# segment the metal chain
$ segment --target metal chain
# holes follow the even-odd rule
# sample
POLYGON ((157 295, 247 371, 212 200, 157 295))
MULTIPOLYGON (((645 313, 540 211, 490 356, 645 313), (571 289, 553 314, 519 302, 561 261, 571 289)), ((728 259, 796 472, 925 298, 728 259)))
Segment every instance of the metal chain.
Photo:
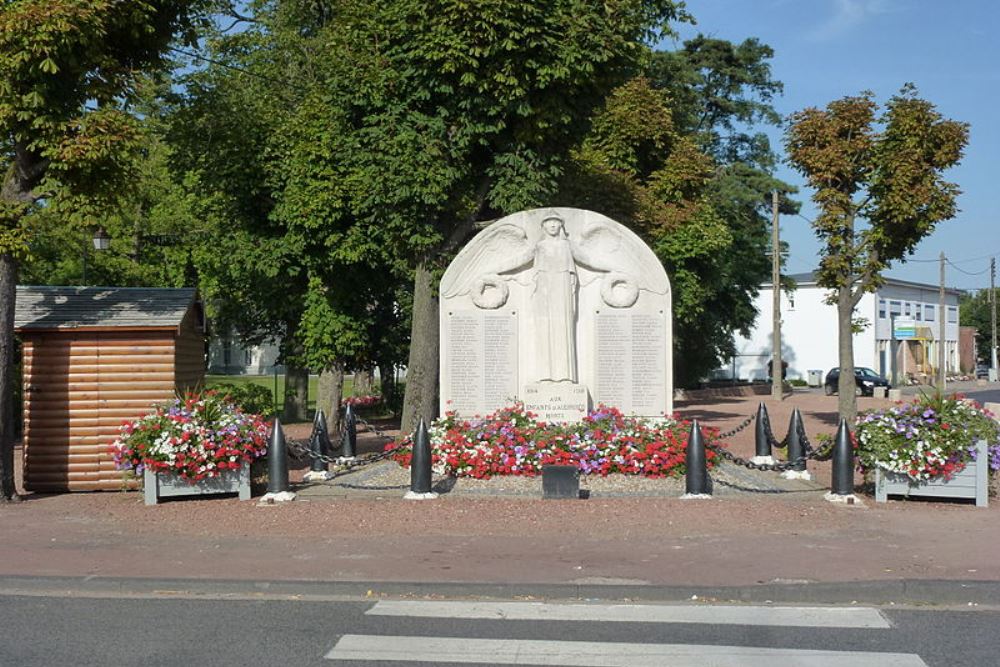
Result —
POLYGON ((752 423, 756 416, 752 414, 745 420, 740 424, 731 430, 727 432, 723 433, 718 436, 719 439, 727 439, 737 434, 743 430, 752 423))
POLYGON ((382 431, 374 426, 366 420, 359 416, 355 415, 355 419, 378 437, 388 441, 394 441, 395 438, 386 434, 382 431))
POLYGON ((827 455, 832 454, 832 444, 821 450, 807 449, 804 455, 793 460, 771 464, 756 463, 750 460, 737 456, 717 445, 706 445, 707 448, 720 455, 725 459, 737 465, 756 470, 782 472, 793 469, 809 460, 824 460, 827 455))
POLYGON ((768 413, 765 410, 762 422, 764 433, 770 447, 780 449, 786 447, 787 443, 787 434, 785 440, 778 441, 773 434, 768 413))

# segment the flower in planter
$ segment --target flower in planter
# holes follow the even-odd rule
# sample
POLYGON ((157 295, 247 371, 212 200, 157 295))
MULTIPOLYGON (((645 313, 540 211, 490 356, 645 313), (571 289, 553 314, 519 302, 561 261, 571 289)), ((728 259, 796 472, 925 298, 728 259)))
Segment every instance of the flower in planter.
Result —
POLYGON ((353 407, 371 407, 377 405, 382 402, 382 397, 378 395, 367 395, 363 396, 353 396, 344 398, 342 402, 345 405, 349 405, 353 407))
POLYGON ((192 482, 219 475, 228 470, 236 470, 266 453, 268 427, 261 415, 245 414, 236 406, 215 392, 207 391, 200 394, 192 394, 156 408, 155 412, 132 422, 123 423, 120 436, 110 447, 117 468, 141 474, 144 468, 159 472, 172 472, 192 482))
MULTIPOLYGON (((624 416, 618 409, 600 405, 579 423, 553 424, 541 422, 519 402, 480 419, 459 419, 453 411, 433 422, 428 430, 432 451, 432 465, 436 473, 459 477, 488 478, 500 475, 536 476, 545 464, 577 465, 582 474, 606 475, 614 473, 641 475, 649 477, 679 476, 685 473, 686 449, 690 423, 670 419, 654 422, 637 417, 624 416)), ((412 441, 407 439, 386 448, 395 452, 393 458, 406 467, 410 464, 412 441)), ((712 465, 717 454, 709 448, 706 452, 708 466, 712 465)), ((706 438, 711 442, 717 436, 717 430, 705 429, 706 438)))
POLYGON ((991 414, 975 402, 959 395, 930 397, 923 396, 910 403, 900 403, 888 409, 865 412, 858 416, 856 429, 858 458, 862 469, 867 471, 876 468, 906 476, 915 481, 927 480, 938 477, 949 479, 976 457, 976 442, 986 440, 989 454, 988 464, 993 474, 1000 470, 1000 428, 991 414))

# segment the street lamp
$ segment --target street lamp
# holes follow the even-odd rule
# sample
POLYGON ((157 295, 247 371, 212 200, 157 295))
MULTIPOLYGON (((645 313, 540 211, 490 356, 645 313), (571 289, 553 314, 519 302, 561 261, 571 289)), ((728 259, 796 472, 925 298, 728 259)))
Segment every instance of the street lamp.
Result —
POLYGON ((103 227, 101 225, 95 232, 92 239, 94 250, 101 251, 107 250, 110 246, 110 242, 111 238, 103 227))
MULTIPOLYGON (((110 242, 111 238, 103 227, 100 225, 93 235, 92 240, 93 247, 95 251, 106 251, 110 246, 110 242)), ((87 250, 85 244, 82 259, 82 282, 85 287, 87 284, 87 250)))

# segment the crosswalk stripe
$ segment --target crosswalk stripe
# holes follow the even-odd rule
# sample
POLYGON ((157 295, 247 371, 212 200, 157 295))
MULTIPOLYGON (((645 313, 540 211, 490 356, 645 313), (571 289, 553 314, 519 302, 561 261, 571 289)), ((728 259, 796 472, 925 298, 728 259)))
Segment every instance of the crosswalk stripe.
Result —
POLYGON ((378 602, 365 613, 369 615, 472 619, 564 621, 679 623, 697 623, 737 625, 871 629, 884 629, 892 627, 879 610, 865 607, 839 608, 714 605, 710 606, 688 605, 555 604, 520 602, 421 601, 385 600, 378 602))
POLYGON ((426 662, 435 664, 456 662, 478 664, 515 665, 544 665, 568 667, 702 667, 709 664, 715 667, 867 667, 928 667, 919 656, 912 654, 702 645, 617 643, 613 642, 557 641, 443 637, 344 635, 324 657, 330 660, 426 662))

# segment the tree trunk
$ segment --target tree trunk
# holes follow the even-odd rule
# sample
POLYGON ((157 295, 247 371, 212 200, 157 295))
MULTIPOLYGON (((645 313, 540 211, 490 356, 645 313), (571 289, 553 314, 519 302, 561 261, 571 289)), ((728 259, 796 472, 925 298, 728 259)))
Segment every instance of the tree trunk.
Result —
POLYGON ((286 322, 285 333, 282 355, 284 359, 285 371, 285 384, 283 402, 283 419, 287 422, 308 421, 308 392, 309 370, 298 365, 297 359, 301 358, 303 347, 297 339, 297 322, 286 322))
POLYGON ((421 262, 415 272, 413 305, 409 359, 406 374, 406 386, 400 431, 407 433, 415 429, 421 417, 428 423, 437 415, 437 400, 439 347, 439 301, 434 289, 432 273, 426 262, 421 262))
POLYGON ((838 340, 840 371, 838 387, 838 409, 840 417, 847 419, 848 424, 852 426, 857 412, 856 383, 854 371, 853 338, 853 331, 852 322, 854 305, 851 285, 838 287, 838 340))
POLYGON ((299 422, 308 420, 308 392, 309 370, 290 363, 286 363, 284 406, 283 413, 285 422, 299 422))
POLYGON ((0 501, 15 500, 20 499, 15 487, 14 472, 14 384, 20 379, 14 377, 14 320, 17 274, 17 262, 11 253, 0 253, 0 501))
POLYGON ((352 392, 354 396, 367 396, 372 394, 374 390, 374 378, 372 368, 365 368, 355 372, 353 378, 353 390, 352 392))
POLYGON ((341 421, 340 406, 343 392, 344 378, 344 368, 342 363, 338 362, 330 369, 319 374, 317 390, 317 410, 322 409, 326 416, 326 423, 328 432, 333 439, 339 433, 341 421))
POLYGON ((383 403, 387 409, 391 409, 395 404, 395 393, 396 389, 395 382, 395 367, 391 364, 381 364, 378 366, 380 379, 380 386, 383 403))

